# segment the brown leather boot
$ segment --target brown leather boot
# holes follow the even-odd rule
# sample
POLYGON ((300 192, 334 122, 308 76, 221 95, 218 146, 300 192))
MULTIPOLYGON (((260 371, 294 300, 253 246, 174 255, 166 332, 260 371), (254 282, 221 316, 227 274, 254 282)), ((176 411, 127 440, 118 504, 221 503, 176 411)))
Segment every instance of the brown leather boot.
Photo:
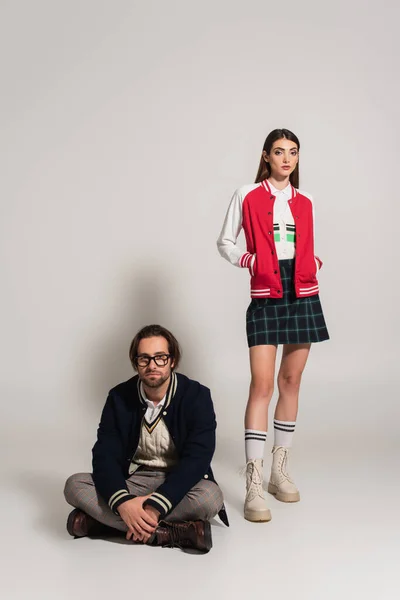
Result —
POLYGON ((205 553, 209 552, 212 546, 211 527, 209 521, 196 520, 198 521, 189 521, 173 522, 161 521, 155 531, 154 539, 152 545, 167 547, 173 547, 197 549, 205 553))
POLYGON ((90 535, 94 536, 108 534, 112 533, 117 535, 118 531, 104 525, 93 518, 80 509, 74 509, 68 517, 67 524, 67 530, 70 535, 76 538, 79 537, 84 537, 90 535))

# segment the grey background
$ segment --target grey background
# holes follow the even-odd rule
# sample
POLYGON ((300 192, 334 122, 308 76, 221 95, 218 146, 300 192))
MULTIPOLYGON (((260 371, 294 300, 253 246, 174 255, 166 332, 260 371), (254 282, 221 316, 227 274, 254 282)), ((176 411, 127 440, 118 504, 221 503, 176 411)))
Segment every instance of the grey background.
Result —
MULTIPOLYGON (((198 577, 207 561, 209 594, 225 591, 240 598, 253 580, 254 589, 283 590, 307 599, 340 597, 339 578, 354 586, 354 597, 392 597, 390 562, 398 529, 391 502, 398 498, 398 374, 396 346, 398 335, 398 219, 399 107, 398 5, 393 2, 274 2, 48 1, 0 1, 1 121, 1 380, 2 500, 5 518, 8 598, 41 597, 69 597, 65 581, 83 594, 110 595, 133 554, 142 574, 149 562, 148 550, 123 546, 71 544, 62 529, 68 509, 61 496, 63 481, 71 472, 90 470, 90 451, 107 390, 132 375, 127 353, 132 336, 144 323, 159 322, 172 330, 183 344, 182 371, 211 387, 219 422, 216 470, 224 487, 233 525, 230 531, 216 529, 214 552, 185 566, 186 578, 198 577), (314 346, 304 378, 296 441, 296 470, 309 497, 297 507, 273 506, 277 516, 269 530, 248 528, 241 517, 243 486, 235 471, 243 462, 242 422, 249 380, 244 318, 249 299, 248 275, 219 258, 215 243, 234 188, 254 180, 265 135, 277 126, 291 129, 301 138, 301 187, 315 197, 317 225, 317 253, 325 263, 320 275, 321 297, 332 341, 314 346), (110 582, 103 567, 110 559, 117 578, 110 582), (20 562, 25 564, 27 578, 14 580, 20 562), (37 576, 39 565, 48 564, 48 577, 37 576), (329 585, 333 567, 340 575, 329 585), (79 580, 81 563, 88 578, 79 580), (326 527, 333 527, 328 544, 326 527), (377 523, 381 514, 388 526, 377 523)), ((168 574, 195 557, 154 551, 150 559, 168 574)))

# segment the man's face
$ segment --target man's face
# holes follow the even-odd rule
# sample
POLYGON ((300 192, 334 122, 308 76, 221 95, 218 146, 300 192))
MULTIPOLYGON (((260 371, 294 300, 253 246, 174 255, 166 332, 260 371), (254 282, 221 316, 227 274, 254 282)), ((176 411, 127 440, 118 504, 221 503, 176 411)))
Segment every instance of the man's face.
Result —
POLYGON ((163 336, 156 336, 147 338, 141 340, 138 347, 137 360, 136 364, 139 377, 144 384, 150 388, 157 388, 163 385, 169 378, 174 364, 169 355, 168 342, 163 336), (150 360, 149 364, 145 366, 150 357, 155 357, 159 364, 156 364, 155 360, 150 360))

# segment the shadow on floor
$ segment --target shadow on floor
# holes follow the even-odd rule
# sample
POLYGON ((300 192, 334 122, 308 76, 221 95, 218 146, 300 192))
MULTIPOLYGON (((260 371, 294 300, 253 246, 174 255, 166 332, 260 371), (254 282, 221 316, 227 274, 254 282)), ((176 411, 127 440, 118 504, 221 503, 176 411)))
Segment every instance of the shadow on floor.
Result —
POLYGON ((29 495, 34 500, 37 515, 32 524, 34 529, 42 534, 45 533, 51 537, 67 539, 69 537, 66 529, 66 521, 70 510, 63 497, 63 491, 65 482, 62 474, 55 472, 38 472, 27 471, 19 473, 14 479, 14 482, 22 492, 29 495))

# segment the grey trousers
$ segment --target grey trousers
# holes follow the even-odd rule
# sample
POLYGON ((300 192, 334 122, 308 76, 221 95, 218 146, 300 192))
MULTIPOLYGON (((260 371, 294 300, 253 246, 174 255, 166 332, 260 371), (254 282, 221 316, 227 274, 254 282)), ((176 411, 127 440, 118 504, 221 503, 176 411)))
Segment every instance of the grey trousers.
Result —
MULTIPOLYGON (((72 506, 80 509, 103 524, 122 531, 127 531, 127 527, 123 520, 112 512, 108 505, 98 493, 95 487, 91 473, 78 473, 69 477, 66 482, 64 492, 66 501, 72 506)), ((217 484, 211 481, 202 479, 192 488, 175 508, 167 515, 166 520, 170 521, 193 520, 209 520, 217 514, 223 505, 223 495, 217 484)), ((139 471, 131 475, 126 481, 127 488, 132 495, 139 496, 144 496, 153 492, 165 481, 166 473, 157 471, 139 471)))

